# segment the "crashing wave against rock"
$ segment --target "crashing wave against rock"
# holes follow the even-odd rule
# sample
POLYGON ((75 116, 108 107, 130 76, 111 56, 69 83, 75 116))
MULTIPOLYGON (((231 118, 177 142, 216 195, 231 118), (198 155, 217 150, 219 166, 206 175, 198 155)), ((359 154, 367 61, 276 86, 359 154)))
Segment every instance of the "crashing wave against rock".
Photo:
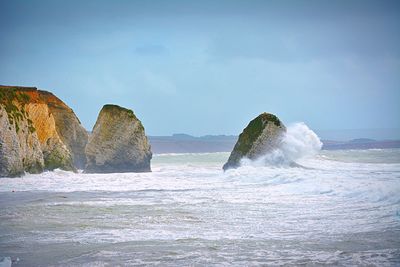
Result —
POLYGON ((239 136, 238 140, 226 164, 224 164, 223 169, 226 170, 232 168, 236 168, 240 166, 241 160, 246 158, 252 160, 254 160, 270 152, 279 147, 285 132, 286 132, 286 128, 276 115, 268 113, 262 113, 250 122, 248 125, 239 136))

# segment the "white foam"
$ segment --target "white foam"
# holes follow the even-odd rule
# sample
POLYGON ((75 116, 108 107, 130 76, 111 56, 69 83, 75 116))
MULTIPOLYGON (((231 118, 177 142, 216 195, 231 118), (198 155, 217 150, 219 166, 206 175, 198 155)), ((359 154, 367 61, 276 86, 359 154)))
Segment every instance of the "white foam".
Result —
POLYGON ((11 267, 12 263, 12 261, 10 257, 3 257, 5 258, 0 259, 0 267, 11 267))
MULTIPOLYGON (((197 263, 207 266, 211 261, 219 263, 222 256, 236 254, 240 249, 238 265, 260 265, 253 260, 259 255, 262 259, 270 257, 255 251, 255 245, 261 249, 270 248, 276 251, 277 260, 269 262, 273 265, 285 265, 280 261, 283 256, 296 260, 292 265, 302 265, 309 252, 314 258, 324 253, 329 256, 335 250, 348 251, 348 243, 354 251, 365 253, 367 246, 372 248, 370 254, 376 260, 376 255, 384 255, 379 249, 394 248, 399 227, 400 181, 400 163, 371 163, 370 157, 389 158, 394 155, 400 155, 400 151, 362 152, 352 151, 349 157, 345 152, 323 151, 316 157, 303 156, 313 154, 297 148, 292 154, 302 156, 297 161, 308 168, 285 168, 273 166, 245 166, 223 172, 221 168, 230 153, 209 154, 171 155, 156 158, 152 165, 153 173, 127 173, 95 174, 73 173, 58 170, 19 178, 0 178, 0 230, 3 255, 19 255, 28 264, 36 266, 58 265, 63 266, 81 266, 85 262, 92 264, 98 255, 96 251, 104 245, 108 254, 102 258, 107 264, 120 265, 123 260, 109 255, 123 251, 132 252, 126 259, 136 258, 150 265, 160 265, 159 259, 169 259, 179 265, 194 265, 191 261, 180 262, 186 250, 210 261, 197 263), (356 162, 344 162, 340 160, 344 157, 359 158, 356 162), (43 263, 34 264, 31 259, 44 259, 43 263), (75 250, 81 258, 72 257, 75 250), (323 247, 315 254, 315 248, 323 247), (70 248, 71 253, 63 253, 70 248), (71 259, 71 264, 63 264, 71 259)), ((369 265, 360 261, 341 264, 343 260, 333 261, 336 256, 330 256, 331 265, 369 265)), ((399 253, 395 249, 387 255, 393 259, 399 253)), ((371 265, 385 265, 384 259, 371 265)), ((228 257, 225 265, 232 261, 228 257)), ((315 264, 327 262, 323 259, 315 264)))
POLYGON ((318 154, 322 147, 322 143, 316 133, 311 130, 305 123, 301 122, 288 126, 286 134, 283 140, 282 150, 283 150, 286 157, 291 160, 295 161, 302 158, 308 157, 312 157, 318 154))
POLYGON ((313 157, 318 154, 322 147, 322 143, 316 133, 311 130, 304 122, 300 122, 288 126, 285 134, 282 139, 280 147, 262 156, 255 160, 244 159, 240 162, 242 166, 250 165, 255 166, 275 165, 282 166, 287 166, 301 159, 313 157))

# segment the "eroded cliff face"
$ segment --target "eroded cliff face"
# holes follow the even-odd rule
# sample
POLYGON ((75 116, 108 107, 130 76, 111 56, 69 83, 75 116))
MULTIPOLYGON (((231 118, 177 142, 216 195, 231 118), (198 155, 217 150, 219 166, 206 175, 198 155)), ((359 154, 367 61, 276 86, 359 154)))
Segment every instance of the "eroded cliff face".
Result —
POLYGON ((84 172, 93 173, 128 172, 146 172, 151 171, 150 166, 150 162, 152 155, 149 143, 145 134, 144 127, 140 121, 131 110, 114 105, 105 105, 100 112, 86 147, 87 164, 84 172))
POLYGON ((252 159, 253 160, 271 151, 279 146, 283 136, 286 131, 286 128, 280 120, 275 115, 268 113, 262 113, 250 122, 248 125, 239 136, 238 140, 226 164, 224 164, 223 169, 226 170, 232 168, 240 167, 240 161, 244 158, 252 159))
POLYGON ((85 164, 85 160, 82 156, 87 140, 87 134, 72 110, 59 99, 49 92, 41 91, 35 88, 27 87, 0 86, 0 123, 1 127, 0 131, 0 176, 17 176, 24 172, 37 173, 43 171, 44 169, 51 170, 59 168, 66 170, 75 170, 85 164))
POLYGON ((43 171, 44 167, 44 162, 41 147, 36 133, 26 119, 20 119, 17 125, 9 119, 9 115, 3 105, 0 105, 0 177, 4 177, 6 176, 13 177, 21 175, 26 171, 32 173, 39 173, 43 171), (16 127, 18 127, 18 132, 16 128, 16 127))
POLYGON ((88 141, 88 134, 81 124, 79 120, 71 108, 69 107, 59 99, 52 94, 44 91, 40 91, 40 96, 47 104, 49 111, 53 116, 55 123, 57 132, 61 140, 66 146, 71 153, 75 167, 82 169, 85 167, 86 161, 85 148, 88 141))
POLYGON ((65 170, 75 170, 72 159, 72 153, 68 149, 61 139, 56 129, 56 123, 53 114, 49 110, 47 104, 41 103, 28 103, 25 107, 30 119, 32 120, 32 123, 35 128, 43 154, 45 168, 51 170, 58 168, 61 168, 65 170))

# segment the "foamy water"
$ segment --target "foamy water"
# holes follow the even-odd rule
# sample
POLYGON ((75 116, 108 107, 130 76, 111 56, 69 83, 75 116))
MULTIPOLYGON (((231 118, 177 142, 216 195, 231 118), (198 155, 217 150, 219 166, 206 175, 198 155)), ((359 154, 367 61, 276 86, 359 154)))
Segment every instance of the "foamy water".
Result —
POLYGON ((295 123, 288 126, 285 134, 282 138, 282 141, 279 147, 254 160, 247 159, 245 158, 241 160, 241 166, 254 166, 258 167, 267 166, 293 166, 293 163, 297 163, 301 159, 314 157, 319 153, 322 147, 322 143, 317 135, 303 123, 295 123))
POLYGON ((152 162, 153 173, 97 174, 79 174, 57 171, 11 179, 0 179, 0 257, 11 256, 14 266, 123 266, 128 265, 195 266, 226 265, 245 266, 268 265, 360 265, 393 266, 400 265, 400 149, 376 150, 323 151, 297 160, 301 167, 247 165, 224 173, 221 168, 229 153, 156 155, 152 162))

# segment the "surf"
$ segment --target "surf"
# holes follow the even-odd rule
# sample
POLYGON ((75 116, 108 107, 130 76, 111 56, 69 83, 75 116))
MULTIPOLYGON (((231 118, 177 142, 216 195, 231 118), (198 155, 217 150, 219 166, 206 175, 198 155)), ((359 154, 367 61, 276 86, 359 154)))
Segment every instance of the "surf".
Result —
POLYGON ((252 166, 259 167, 263 166, 284 167, 305 167, 297 162, 302 159, 315 157, 321 150, 323 144, 317 134, 313 131, 303 122, 297 122, 299 123, 294 123, 288 126, 286 132, 282 137, 281 142, 278 148, 266 153, 260 157, 253 160, 246 158, 242 159, 241 166, 252 166))

